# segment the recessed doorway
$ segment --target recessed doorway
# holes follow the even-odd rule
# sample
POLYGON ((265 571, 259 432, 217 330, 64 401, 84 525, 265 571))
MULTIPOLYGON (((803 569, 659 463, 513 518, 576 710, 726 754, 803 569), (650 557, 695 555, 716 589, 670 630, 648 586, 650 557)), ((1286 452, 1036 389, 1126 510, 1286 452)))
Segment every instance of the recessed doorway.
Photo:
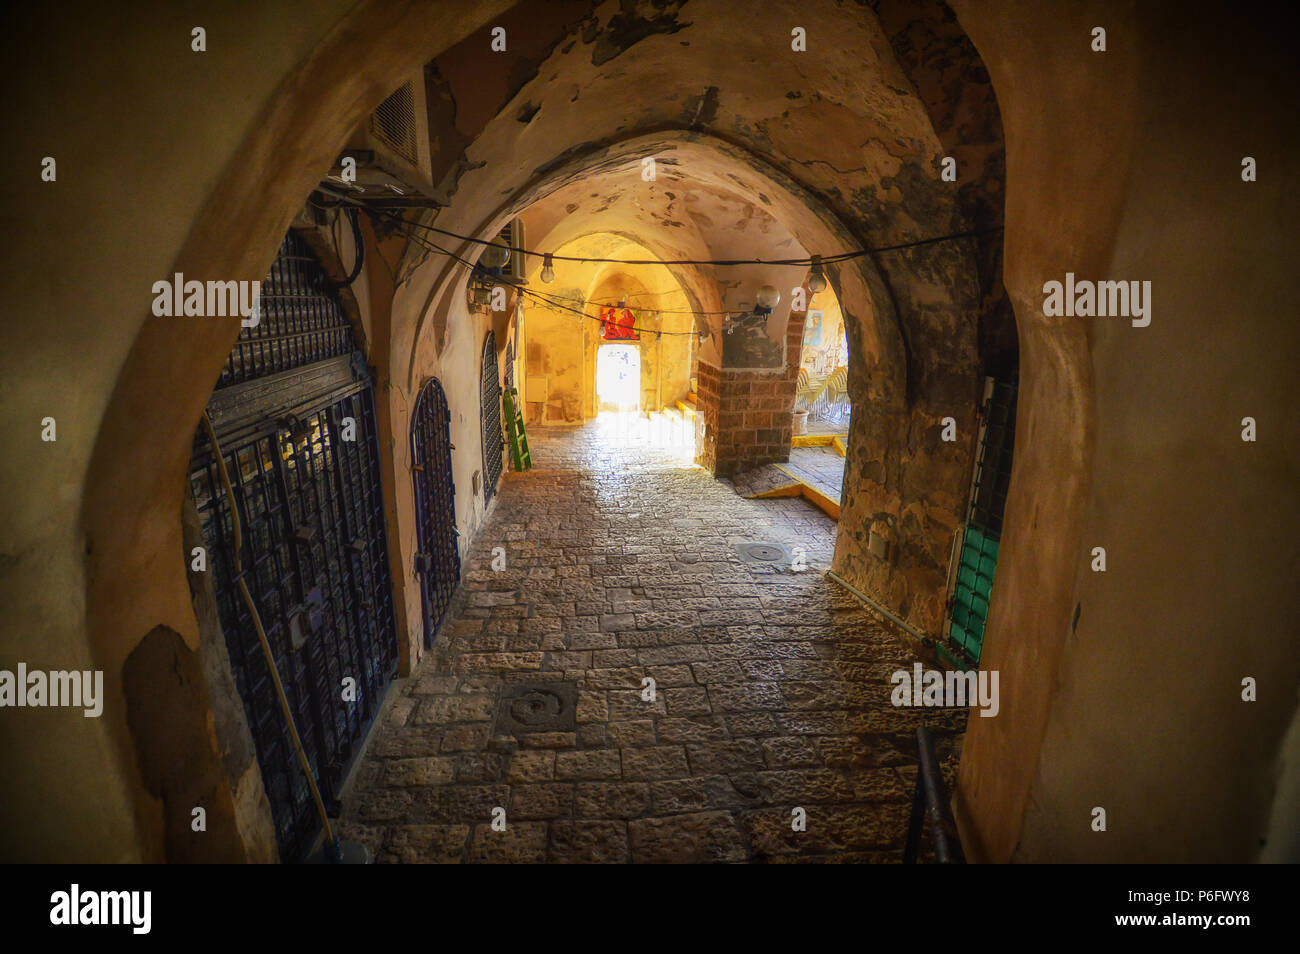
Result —
POLYGON ((640 411, 640 354, 638 346, 624 344, 601 345, 597 351, 596 374, 596 391, 599 411, 640 411))

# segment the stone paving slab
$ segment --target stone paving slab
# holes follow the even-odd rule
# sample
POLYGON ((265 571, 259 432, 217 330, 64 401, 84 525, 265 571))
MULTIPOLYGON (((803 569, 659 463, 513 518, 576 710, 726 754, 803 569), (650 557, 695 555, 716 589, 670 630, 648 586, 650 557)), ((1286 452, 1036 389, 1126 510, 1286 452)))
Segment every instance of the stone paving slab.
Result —
POLYGON ((897 862, 901 857, 915 776, 914 727, 930 724, 947 782, 953 781, 965 713, 892 707, 890 674, 915 662, 913 650, 822 574, 833 554, 835 523, 801 498, 748 500, 671 450, 614 444, 594 425, 576 429, 536 429, 529 434, 536 470, 504 477, 498 501, 465 561, 461 590, 434 649, 398 688, 344 801, 341 832, 366 843, 379 862, 897 862), (551 705, 547 686, 572 686, 572 722, 563 728, 501 732, 497 705, 508 689, 532 686, 539 691, 517 714, 542 719, 551 705), (762 540, 804 548, 809 571, 775 571, 740 561, 734 543, 762 540), (507 548, 506 570, 491 571, 493 546, 507 548), (795 807, 807 812, 807 831, 790 829, 795 807), (492 827, 495 809, 504 809, 505 831, 492 827), (647 677, 655 681, 654 698, 642 695, 647 677))
POLYGON ((737 494, 748 497, 786 487, 797 482, 792 476, 771 463, 759 467, 739 472, 729 479, 737 494))
POLYGON ((791 473, 823 493, 833 501, 840 502, 845 464, 845 458, 832 448, 822 446, 792 447, 790 459, 784 466, 791 473))

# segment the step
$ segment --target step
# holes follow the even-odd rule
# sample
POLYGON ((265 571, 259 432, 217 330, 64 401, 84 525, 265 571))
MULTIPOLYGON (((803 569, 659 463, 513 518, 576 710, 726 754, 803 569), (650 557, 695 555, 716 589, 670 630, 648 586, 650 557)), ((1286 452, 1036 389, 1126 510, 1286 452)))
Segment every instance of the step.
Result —
POLYGON ((829 434, 806 434, 802 435, 795 435, 792 439, 792 446, 797 447, 826 446, 833 446, 833 442, 835 435, 829 434))

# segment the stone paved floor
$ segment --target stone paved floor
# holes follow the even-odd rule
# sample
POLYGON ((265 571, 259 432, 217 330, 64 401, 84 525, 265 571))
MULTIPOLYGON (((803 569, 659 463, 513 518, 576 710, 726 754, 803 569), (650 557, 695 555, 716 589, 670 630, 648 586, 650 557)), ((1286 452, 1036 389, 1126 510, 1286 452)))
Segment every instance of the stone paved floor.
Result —
POLYGON ((849 429, 849 425, 847 421, 836 423, 829 422, 817 417, 810 416, 807 421, 806 434, 832 434, 847 438, 849 429))
POLYGON ((834 501, 840 502, 845 463, 845 459, 831 446, 792 447, 789 461, 783 465, 788 471, 819 490, 834 501))
MULTIPOLYGON (((380 862, 484 862, 897 861, 901 856, 915 775, 913 729, 923 718, 932 728, 950 785, 965 713, 891 707, 889 674, 912 663, 911 651, 819 572, 830 563, 835 524, 803 499, 746 500, 674 451, 641 445, 611 446, 598 423, 574 430, 538 429, 530 434, 535 470, 504 476, 499 501, 466 560, 462 594, 434 648, 400 692, 375 734, 344 803, 342 832, 365 841, 380 862), (525 684, 568 684, 577 699, 574 726, 512 734, 496 722, 501 696, 525 684), (808 572, 742 562, 733 545, 756 540, 804 548, 808 572), (507 569, 491 570, 492 547, 506 547, 507 569), (807 812, 807 831, 791 831, 792 809, 807 812), (658 683, 654 701, 642 700, 642 679, 658 683), (506 831, 492 830, 495 808, 505 808, 506 831)), ((536 709, 510 710, 528 722, 546 716, 546 695, 536 709)))

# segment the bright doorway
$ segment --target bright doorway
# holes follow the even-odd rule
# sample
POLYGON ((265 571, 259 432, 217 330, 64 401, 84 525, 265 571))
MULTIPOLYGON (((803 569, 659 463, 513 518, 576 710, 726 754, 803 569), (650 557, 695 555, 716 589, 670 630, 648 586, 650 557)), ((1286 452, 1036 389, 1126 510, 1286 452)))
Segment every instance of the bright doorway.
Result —
POLYGON ((596 391, 599 410, 640 411, 640 354, 637 346, 623 344, 601 345, 597 351, 596 370, 596 391))

